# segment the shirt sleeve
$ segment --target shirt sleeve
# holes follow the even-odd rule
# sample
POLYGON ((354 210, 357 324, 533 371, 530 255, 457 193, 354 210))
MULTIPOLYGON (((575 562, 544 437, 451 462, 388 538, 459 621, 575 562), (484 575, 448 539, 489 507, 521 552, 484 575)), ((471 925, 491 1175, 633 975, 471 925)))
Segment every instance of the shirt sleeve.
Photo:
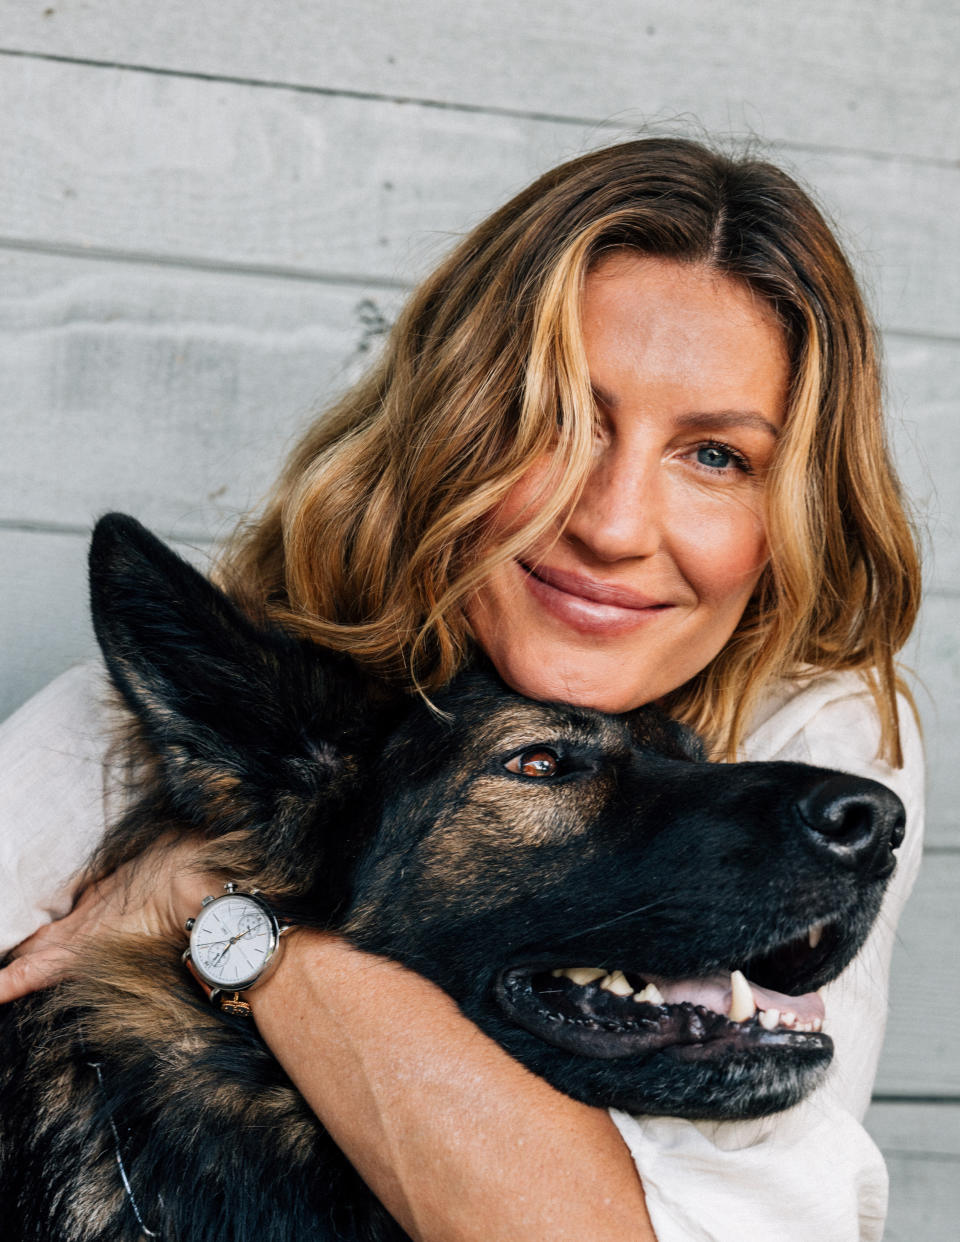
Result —
POLYGON ((824 1084, 796 1107, 774 1117, 750 1122, 699 1123, 670 1118, 634 1117, 615 1111, 610 1112, 637 1165, 658 1242, 741 1242, 744 1237, 776 1238, 778 1242, 880 1242, 886 1213, 887 1175, 880 1153, 861 1125, 876 1071, 885 1026, 890 960, 899 917, 916 877, 922 851, 924 769, 919 730, 908 704, 900 702, 904 766, 895 770, 878 758, 880 727, 871 696, 855 673, 821 676, 788 697, 747 740, 743 759, 798 761, 850 772, 883 782, 901 796, 907 812, 906 834, 880 916, 863 949, 837 980, 823 990, 826 1009, 825 1028, 835 1041, 835 1058, 824 1084))
POLYGON ((101 666, 90 664, 70 669, 0 725, 0 883, 5 898, 0 903, 0 953, 5 952, 45 923, 70 911, 76 877, 102 834, 112 793, 109 767, 106 762, 114 721, 105 674, 101 666))

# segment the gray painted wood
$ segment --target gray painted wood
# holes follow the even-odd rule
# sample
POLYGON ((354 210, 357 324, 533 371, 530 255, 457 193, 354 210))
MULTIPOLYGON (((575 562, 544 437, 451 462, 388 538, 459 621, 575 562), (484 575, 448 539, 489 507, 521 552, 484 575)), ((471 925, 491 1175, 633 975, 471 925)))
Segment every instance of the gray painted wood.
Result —
POLYGON ((891 336, 885 339, 887 404, 894 461, 916 515, 925 555, 925 581, 930 590, 960 592, 960 494, 955 459, 960 440, 960 342, 891 336))
MULTIPOLYGON (((0 668, 0 721, 23 702, 71 665, 97 656, 97 648, 89 620, 86 558, 89 533, 0 529, 0 565, 4 586, 0 602, 0 650, 4 654, 0 668)), ((176 550, 204 571, 209 565, 209 547, 203 543, 173 540, 176 550)))
POLYGON ((262 495, 275 479, 285 450, 300 426, 368 363, 387 319, 396 316, 397 291, 124 265, 88 260, 0 251, 0 369, 6 378, 0 421, 7 449, 0 457, 0 520, 83 525, 104 508, 124 508, 163 530, 215 535, 262 495))
MULTIPOLYGON (((544 169, 599 142, 597 131, 544 121, 339 97, 329 97, 47 61, 7 59, 0 80, 0 109, 19 122, 0 131, 0 161, 13 173, 0 181, 0 239, 155 255, 186 263, 243 265, 380 280, 411 279, 451 239, 544 169)), ((783 160, 814 187, 827 209, 844 223, 842 230, 877 296, 882 321, 888 329, 960 337, 960 249, 955 246, 954 222, 960 197, 960 167, 838 153, 793 151, 783 160)))
POLYGON ((931 593, 925 601, 916 635, 905 652, 905 663, 916 671, 914 687, 923 724, 928 776, 927 845, 960 847, 960 775, 956 759, 960 734, 960 593, 943 594, 931 593))
POLYGON ((693 114, 712 131, 747 130, 788 141, 948 158, 960 155, 956 99, 944 86, 952 81, 960 32, 956 7, 948 0, 915 0, 906 12, 898 0, 811 0, 790 9, 743 0, 708 5, 699 0, 651 0, 639 6, 616 0, 553 0, 546 5, 489 0, 481 6, 438 0, 399 5, 391 0, 317 0, 265 5, 254 0, 200 6, 188 0, 98 0, 98 4, 5 0, 0 7, 3 46, 101 60, 461 104, 635 124, 645 118, 693 114))
POLYGON ((957 1054, 956 1028, 960 1015, 960 956, 955 949, 960 940, 960 851, 927 854, 915 890, 901 920, 892 969, 890 1018, 877 1081, 877 1093, 886 1096, 951 1096, 960 1103, 960 1058, 957 1054))
POLYGON ((960 1211, 960 1104, 920 1104, 912 1103, 875 1103, 868 1113, 866 1126, 884 1153, 890 1175, 890 1210, 884 1240, 890 1242, 955 1242, 960 1211))
POLYGON ((72 664, 93 654, 96 649, 88 617, 85 553, 87 538, 76 535, 0 530, 0 565, 4 586, 0 602, 0 719, 5 718, 32 694, 72 664))

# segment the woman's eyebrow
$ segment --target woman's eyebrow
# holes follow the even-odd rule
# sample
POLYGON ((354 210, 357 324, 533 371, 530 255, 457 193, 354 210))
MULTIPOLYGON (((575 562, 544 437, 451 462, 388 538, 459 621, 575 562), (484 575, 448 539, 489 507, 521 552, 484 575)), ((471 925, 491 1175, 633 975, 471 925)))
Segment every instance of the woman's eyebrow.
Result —
POLYGON ((719 411, 699 412, 682 415, 676 420, 678 425, 685 429, 692 429, 716 427, 750 427, 768 432, 774 439, 778 438, 780 432, 776 425, 759 413, 751 411, 723 410, 719 411))
MULTIPOLYGON (((779 437, 780 429, 760 413, 753 411, 729 410, 696 412, 680 416, 677 420, 677 424, 684 429, 708 429, 712 427, 751 427, 768 432, 775 439, 779 437)), ((616 409, 619 403, 617 398, 595 382, 591 382, 591 389, 596 402, 610 411, 616 409)))

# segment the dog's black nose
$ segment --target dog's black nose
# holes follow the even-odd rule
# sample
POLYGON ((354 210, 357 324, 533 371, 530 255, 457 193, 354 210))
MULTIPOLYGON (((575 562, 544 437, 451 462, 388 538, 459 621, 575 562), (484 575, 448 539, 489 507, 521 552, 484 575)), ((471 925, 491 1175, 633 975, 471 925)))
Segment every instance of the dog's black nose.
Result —
POLYGON ((810 842, 817 850, 828 854, 837 862, 852 869, 862 869, 879 878, 891 872, 895 864, 892 852, 901 844, 904 836, 905 814, 901 800, 890 790, 876 782, 842 774, 835 774, 819 783, 797 801, 797 810, 810 842))

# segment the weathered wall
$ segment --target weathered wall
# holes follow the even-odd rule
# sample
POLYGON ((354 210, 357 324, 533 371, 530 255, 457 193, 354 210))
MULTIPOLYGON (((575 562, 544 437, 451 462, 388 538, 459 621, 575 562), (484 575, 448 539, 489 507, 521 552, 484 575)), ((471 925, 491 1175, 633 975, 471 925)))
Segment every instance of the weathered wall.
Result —
POLYGON ((888 1045, 870 1123, 891 1163, 894 1200, 888 1239, 953 1239, 960 1210, 960 1066, 953 1035, 960 1013, 957 955, 960 831, 958 769, 951 759, 959 714, 960 491, 955 483, 960 345, 960 113, 956 77, 960 19, 951 0, 814 0, 788 7, 749 0, 556 1, 546 4, 301 0, 233 0, 213 7, 184 0, 0 0, 0 371, 3 375, 0 542, 5 588, 0 599, 0 715, 92 646, 85 617, 83 553, 91 517, 112 506, 130 510, 161 531, 202 549, 266 488, 295 430, 361 367, 406 289, 458 233, 549 165, 650 122, 761 136, 772 156, 807 180, 834 217, 871 292, 885 335, 896 456, 929 534, 928 601, 912 658, 925 684, 920 693, 931 759, 930 849, 919 892, 903 924, 888 1045))

